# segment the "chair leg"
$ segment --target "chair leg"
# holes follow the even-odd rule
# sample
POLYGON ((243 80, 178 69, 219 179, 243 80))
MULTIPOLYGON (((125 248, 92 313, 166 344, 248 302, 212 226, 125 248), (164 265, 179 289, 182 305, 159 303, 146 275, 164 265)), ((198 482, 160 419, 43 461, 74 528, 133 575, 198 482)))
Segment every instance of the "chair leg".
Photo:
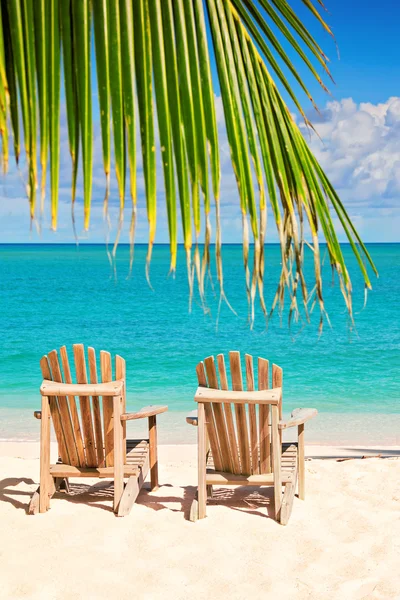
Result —
POLYGON ((207 498, 213 498, 213 489, 212 485, 208 485, 206 486, 207 492, 207 498))
POLYGON ((63 491, 68 494, 70 493, 69 480, 68 478, 62 478, 59 487, 60 490, 63 491))
POLYGON ((150 469, 150 487, 151 491, 157 490, 159 486, 158 473, 158 463, 157 440, 157 434, 156 415, 150 416, 148 420, 149 424, 149 447, 150 469))
POLYGON ((48 397, 42 395, 42 409, 41 428, 40 451, 40 475, 39 498, 39 509, 40 513, 44 513, 49 509, 50 501, 50 495, 52 487, 52 478, 50 474, 50 410, 48 397))
MULTIPOLYGON (((40 484, 33 494, 30 501, 28 508, 28 515, 34 515, 40 512, 47 512, 45 511, 40 511, 40 498, 41 486, 40 484)), ((65 480, 57 478, 53 479, 49 474, 48 480, 48 484, 47 501, 48 505, 51 498, 60 488, 62 483, 65 480)))
POLYGON ((114 501, 113 505, 114 511, 117 514, 119 505, 124 489, 124 460, 123 437, 123 425, 121 421, 121 397, 115 396, 113 399, 114 433, 114 501))
POLYGON ((304 434, 304 424, 298 425, 298 494, 300 499, 303 500, 305 499, 305 457, 304 434))
POLYGON ((273 467, 274 477, 274 495, 275 517, 278 522, 280 521, 280 513, 282 498, 282 488, 281 465, 281 451, 282 449, 278 430, 279 412, 278 406, 272 404, 271 408, 272 432, 273 467))
POLYGON ((287 525, 291 514, 294 500, 296 483, 295 482, 291 482, 285 484, 284 492, 282 500, 280 516, 280 523, 283 525, 287 525))
POLYGON ((205 411, 204 404, 198 402, 198 518, 201 519, 206 517, 207 490, 206 482, 206 465, 207 445, 205 419, 205 411))

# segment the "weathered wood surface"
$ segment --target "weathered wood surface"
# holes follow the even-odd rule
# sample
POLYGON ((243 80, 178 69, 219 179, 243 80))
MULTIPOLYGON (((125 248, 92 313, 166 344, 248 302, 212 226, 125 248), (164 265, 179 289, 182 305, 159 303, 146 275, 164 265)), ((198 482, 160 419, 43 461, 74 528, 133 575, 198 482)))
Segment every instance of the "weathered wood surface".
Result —
MULTIPOLYGON (((225 403, 223 405, 228 436, 231 456, 232 464, 232 472, 238 474, 240 473, 240 464, 238 450, 238 443, 237 443, 235 427, 233 418, 232 407, 230 403, 225 403)), ((228 382, 226 372, 225 362, 223 354, 219 354, 217 357, 217 361, 221 385, 221 390, 228 390, 228 382)))
MULTIPOLYGON (((65 462, 69 462, 69 456, 65 442, 63 429, 62 427, 57 398, 49 396, 49 399, 51 416, 58 444, 59 457, 65 462)), ((49 381, 52 377, 49 363, 47 356, 43 356, 40 361, 40 365, 43 378, 49 381)))
MULTIPOLYGON (((38 513, 40 508, 40 484, 37 489, 33 494, 30 501, 28 508, 28 515, 34 515, 38 513)), ((60 489, 65 489, 68 487, 67 480, 63 478, 54 478, 52 487, 50 486, 49 498, 54 495, 54 493, 60 489)))
MULTIPOLYGON (((249 395, 255 392, 244 392, 244 399, 241 403, 233 402, 235 411, 239 449, 240 470, 241 474, 251 475, 250 460, 250 455, 249 440, 245 405, 248 401, 249 395)), ((243 393, 243 384, 239 352, 230 352, 229 354, 231 375, 233 392, 235 394, 243 393)), ((230 392, 224 392, 227 394, 230 392)))
MULTIPOLYGON (((274 473, 249 475, 247 476, 223 472, 211 471, 207 470, 206 479, 207 485, 219 485, 254 486, 269 486, 274 484, 274 473)), ((286 471, 282 476, 282 484, 293 480, 293 475, 286 471)))
POLYGON ((151 415, 148 420, 149 428, 149 452, 150 474, 150 487, 152 491, 157 489, 159 485, 158 476, 158 462, 157 439, 157 424, 155 415, 151 415))
MULTIPOLYGON (((204 406, 205 418, 207 425, 206 437, 208 435, 210 446, 215 460, 220 469, 222 468, 222 462, 219 443, 215 425, 213 409, 211 403, 204 406)), ((207 381, 205 367, 203 361, 197 365, 196 369, 199 386, 203 387, 200 389, 209 389, 202 386, 207 386, 207 381)), ((206 447, 205 452, 208 451, 206 447)))
MULTIPOLYGON (((82 466, 86 465, 83 438, 80 423, 77 407, 74 395, 67 395, 71 416, 75 439, 76 446, 79 459, 79 465, 82 466)), ((66 384, 72 384, 72 379, 68 356, 67 350, 64 345, 60 350, 61 361, 64 374, 64 380, 66 384)))
MULTIPOLYGON (((112 396, 103 395, 103 416, 104 436, 105 458, 105 462, 106 466, 114 466, 114 448, 113 425, 113 401, 112 396)), ((105 351, 100 351, 100 361, 102 381, 104 383, 108 383, 112 381, 112 366, 110 353, 105 351)))
MULTIPOLYGON (((97 458, 97 465, 100 467, 104 466, 105 462, 104 457, 104 448, 101 413, 100 398, 96 395, 92 395, 93 416, 97 458)), ((88 349, 89 372, 90 384, 98 384, 96 357, 94 348, 90 347, 88 349)))
MULTIPOLYGON (((260 473, 271 473, 271 442, 269 422, 270 422, 270 408, 268 404, 259 404, 259 437, 260 459, 260 473)), ((262 358, 258 358, 258 390, 264 390, 269 389, 269 361, 262 358)))
POLYGON ((81 343, 73 346, 77 383, 73 383, 65 346, 60 349, 61 363, 55 350, 43 357, 40 364, 44 381, 41 388, 42 398, 42 410, 33 413, 41 422, 41 471, 40 488, 33 494, 31 502, 31 513, 48 510, 49 501, 59 482, 66 482, 69 477, 114 478, 114 511, 119 515, 127 514, 137 496, 149 469, 152 489, 158 487, 158 471, 156 415, 166 411, 168 406, 149 406, 133 414, 126 413, 126 391, 125 387, 126 365, 123 357, 115 356, 115 377, 113 381, 111 357, 108 352, 100 352, 101 383, 98 379, 96 355, 94 348, 88 348, 88 373, 86 369, 85 349, 81 343), (149 440, 126 440, 126 420, 149 418, 149 440), (59 448, 59 462, 50 466, 49 451, 50 427, 50 414, 53 421, 59 448), (76 407, 75 396, 79 397, 80 411, 76 407), (129 477, 129 486, 124 486, 125 477, 129 477))
POLYGON ((197 500, 198 504, 193 507, 194 511, 197 507, 197 518, 201 519, 206 517, 206 503, 207 499, 206 482, 206 451, 207 453, 206 441, 205 408, 203 404, 199 404, 198 411, 198 496, 197 500))
POLYGON ((272 456, 274 480, 274 493, 275 515, 277 521, 280 521, 280 513, 282 493, 281 452, 281 445, 279 437, 278 423, 279 419, 279 405, 275 405, 271 407, 271 424, 272 446, 272 456))
POLYGON ((261 404, 278 405, 281 397, 281 388, 273 388, 269 390, 249 392, 245 391, 234 391, 216 390, 209 388, 198 387, 195 396, 195 402, 210 402, 214 403, 219 402, 219 403, 228 402, 235 404, 261 404))
MULTIPOLYGON (((224 413, 222 405, 216 403, 211 405, 214 416, 216 432, 218 439, 221 462, 221 469, 225 471, 233 471, 233 465, 226 426, 224 413)), ((205 365, 209 386, 216 389, 219 387, 217 373, 214 358, 212 356, 205 359, 205 365)))
POLYGON ((117 515, 120 517, 127 516, 130 512, 139 494, 147 475, 149 469, 149 465, 148 454, 145 461, 145 462, 137 475, 131 476, 126 484, 119 504, 118 511, 117 515))
MULTIPOLYGON (((123 389, 121 395, 121 415, 126 413, 126 361, 120 356, 116 354, 115 361, 115 376, 116 380, 120 380, 124 381, 123 389)), ((126 423, 124 420, 122 424, 123 430, 123 442, 124 440, 123 448, 125 448, 126 440, 126 423)))
POLYGON ((290 482, 285 484, 285 486, 281 505, 280 518, 280 523, 283 525, 287 525, 288 522, 291 515, 294 500, 296 483, 295 482, 290 482))
MULTIPOLYGON (((200 442, 206 432, 199 433, 199 493, 192 504, 190 518, 195 521, 201 513, 205 515, 206 498, 205 487, 216 485, 274 485, 275 518, 285 524, 290 517, 296 485, 299 476, 299 496, 304 498, 304 422, 316 414, 313 409, 293 411, 291 419, 284 421, 282 417, 282 397, 283 371, 278 365, 272 365, 272 388, 269 387, 269 361, 259 358, 257 363, 258 387, 256 392, 257 380, 251 355, 245 355, 245 375, 247 391, 244 391, 240 353, 231 351, 229 355, 233 391, 228 390, 228 381, 223 354, 218 354, 216 363, 211 355, 196 366, 199 385, 195 395, 195 400, 201 410, 210 443, 210 451, 206 465, 206 476, 200 475, 200 469, 204 469, 204 453, 208 452, 205 441, 200 452, 200 442), (282 444, 282 430, 287 427, 298 425, 298 444, 282 444)), ((185 418, 190 425, 200 426, 199 411, 194 411, 185 418)))
POLYGON ((120 418, 121 414, 121 396, 113 396, 113 406, 114 424, 113 428, 114 436, 114 512, 118 512, 118 507, 121 499, 124 487, 124 461, 123 438, 123 426, 120 418))
POLYGON ((298 426, 298 494, 300 499, 303 500, 305 499, 305 448, 304 431, 305 427, 303 423, 298 426))
POLYGON ((287 420, 280 420, 279 425, 279 429, 284 429, 296 426, 303 424, 317 415, 318 413, 317 409, 313 408, 298 408, 291 412, 291 418, 287 420))
POLYGON ((168 410, 168 406, 164 405, 151 405, 146 407, 145 407, 134 413, 123 413, 121 416, 121 420, 124 421, 134 420, 151 417, 165 412, 168 410))
MULTIPOLYGON (((149 440, 145 439, 140 440, 128 439, 126 443, 126 463, 124 466, 124 477, 130 477, 139 474, 148 462, 149 450, 149 440)), ((74 467, 60 463, 50 466, 50 472, 53 477, 83 477, 106 478, 112 478, 114 475, 114 467, 74 467)))
MULTIPOLYGON (((257 422, 256 405, 249 404, 249 427, 250 433, 251 467, 251 472, 255 474, 259 473, 259 454, 258 439, 257 422)), ((253 358, 251 355, 245 354, 246 380, 247 390, 252 392, 255 388, 253 366, 253 358)))
MULTIPOLYGON (((80 464, 76 444, 74 431, 68 404, 67 395, 59 393, 58 396, 58 403, 62 429, 63 429, 64 437, 69 457, 69 464, 76 466, 80 464)), ((48 358, 52 374, 53 381, 63 385, 63 380, 57 352, 58 351, 54 350, 48 353, 48 358)), ((42 383, 42 388, 44 387, 42 383)))
POLYGON ((95 385, 89 384, 82 385, 73 383, 69 384, 64 383, 60 384, 56 382, 44 380, 40 388, 41 395, 52 396, 67 395, 76 396, 86 394, 87 396, 91 396, 95 395, 100 396, 111 395, 109 396, 121 395, 123 387, 123 381, 111 381, 107 383, 99 384, 95 385))
MULTIPOLYGON (((81 419, 85 449, 86 463, 88 467, 94 467, 98 466, 98 463, 95 444, 95 439, 91 407, 90 396, 85 389, 79 395, 79 399, 81 415, 81 419)), ((88 381, 87 378, 85 352, 83 344, 74 344, 73 349, 75 364, 76 376, 78 384, 82 384, 87 385, 88 381)))
POLYGON ((49 498, 51 487, 51 478, 49 473, 50 465, 50 411, 49 398, 45 396, 42 396, 42 409, 40 451, 40 480, 39 503, 39 509, 42 514, 47 511, 49 507, 49 498))

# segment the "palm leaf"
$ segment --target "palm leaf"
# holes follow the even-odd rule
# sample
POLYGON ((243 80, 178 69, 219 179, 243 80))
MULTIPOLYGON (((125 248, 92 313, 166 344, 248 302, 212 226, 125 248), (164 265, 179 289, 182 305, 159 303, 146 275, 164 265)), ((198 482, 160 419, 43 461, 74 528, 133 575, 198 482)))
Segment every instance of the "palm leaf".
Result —
POLYGON ((102 142, 104 173, 106 177, 106 191, 104 201, 104 209, 107 213, 110 182, 111 157, 110 126, 110 91, 109 68, 109 45, 108 22, 108 13, 106 0, 93 0, 93 10, 94 34, 96 57, 96 67, 98 87, 100 115, 102 142))
POLYGON ((177 248, 177 222, 175 188, 173 152, 172 138, 167 88, 167 82, 165 58, 161 5, 160 0, 149 0, 149 14, 151 26, 153 57, 155 89, 157 103, 162 165, 163 165, 170 243, 171 259, 170 271, 174 272, 176 268, 177 248))
POLYGON ((59 179, 60 147, 60 48, 59 25, 59 4, 57 0, 50 0, 49 15, 49 66, 52 76, 48 79, 49 86, 48 97, 49 95, 50 135, 50 162, 51 184, 52 228, 55 230, 57 226, 58 197, 59 179))
MULTIPOLYGON (((79 121, 78 98, 77 82, 75 76, 77 68, 76 61, 76 48, 74 50, 72 20, 72 6, 70 0, 64 0, 60 5, 60 19, 62 39, 65 91, 67 119, 68 128, 69 146, 72 163, 72 208, 74 206, 76 195, 76 187, 78 167, 79 145, 79 121)), ((105 145, 103 139, 103 149, 105 145)))
MULTIPOLYGON (((39 103, 40 139, 41 186, 41 212, 43 215, 46 184, 47 161, 49 149, 49 124, 48 113, 49 109, 48 100, 48 90, 47 75, 49 67, 48 62, 48 47, 49 7, 48 0, 39 0, 34 10, 35 28, 36 71, 39 103)), ((66 87, 66 94, 69 94, 70 86, 66 87)))
POLYGON ((146 274, 149 279, 149 268, 155 235, 157 210, 156 203, 156 160, 154 130, 154 123, 152 89, 152 65, 151 34, 147 0, 137 0, 134 4, 135 36, 135 57, 137 89, 139 112, 144 175, 146 191, 147 211, 149 226, 149 241, 146 265, 146 274))
POLYGON ((3 164, 3 170, 6 174, 8 166, 8 139, 7 116, 7 98, 6 94, 7 90, 7 83, 5 59, 4 41, 3 32, 3 25, 0 19, 0 131, 2 142, 3 164))
POLYGON ((172 0, 163 0, 161 4, 162 12, 165 56, 167 56, 166 65, 167 88, 168 100, 171 118, 171 127, 179 192, 183 237, 187 264, 189 285, 191 286, 191 252, 192 242, 190 196, 188 183, 187 162, 185 150, 185 141, 182 135, 182 117, 181 104, 179 94, 178 71, 175 41, 175 31, 173 15, 172 0))
MULTIPOLYGON (((302 70, 326 90, 320 71, 330 78, 326 54, 288 0, 134 0, 62 0, 4 0, 0 6, 0 129, 5 167, 8 159, 8 115, 13 130, 15 159, 19 159, 19 118, 23 126, 23 139, 29 172, 27 189, 33 218, 37 180, 36 165, 37 97, 39 105, 41 184, 44 199, 48 151, 50 155, 52 227, 56 228, 60 155, 60 73, 63 65, 69 141, 72 164, 72 197, 75 201, 79 148, 82 144, 84 228, 89 228, 92 187, 93 149, 93 128, 91 42, 93 20, 104 172, 106 177, 105 208, 108 201, 111 172, 110 108, 112 113, 114 165, 120 200, 120 234, 125 201, 126 170, 129 165, 132 206, 131 230, 132 258, 137 196, 136 132, 140 133, 149 236, 146 271, 148 277, 157 219, 156 170, 156 146, 159 141, 163 173, 171 257, 171 271, 175 272, 177 256, 177 194, 179 203, 191 298, 194 271, 197 275, 200 297, 205 298, 205 277, 210 265, 211 199, 214 195, 216 222, 216 263, 221 299, 225 297, 222 267, 221 216, 221 172, 215 96, 217 88, 221 98, 232 166, 237 184, 242 219, 245 284, 253 320, 257 291, 265 314, 265 249, 268 203, 278 232, 282 267, 268 313, 288 302, 289 323, 300 316, 300 296, 306 319, 317 301, 321 312, 321 327, 325 313, 320 242, 325 241, 331 266, 337 273, 347 309, 352 317, 352 287, 350 274, 339 241, 334 216, 338 218, 352 249, 367 288, 371 286, 368 268, 377 271, 341 200, 304 139, 280 92, 285 92, 308 124, 309 120, 297 94, 300 90, 313 102, 308 83, 298 69, 297 61, 306 68, 302 70), (314 274, 305 278, 306 246, 313 252, 314 274), (204 247, 202 263, 198 247, 202 230, 202 201, 204 205, 204 247), (249 264, 249 223, 255 252, 252 273, 249 264), (62 36, 63 64, 60 55, 60 31, 62 36), (192 257, 192 231, 195 236, 195 250, 192 257)), ((326 33, 333 35, 329 26, 312 0, 295 0, 326 33)))
POLYGON ((79 61, 78 66, 78 59, 75 62, 75 75, 77 82, 77 87, 79 123, 79 128, 81 133, 84 186, 84 227, 86 231, 89 227, 92 185, 93 141, 92 110, 91 89, 91 47, 90 39, 91 25, 91 19, 90 4, 89 0, 81 0, 78 2, 72 2, 73 14, 74 47, 79 61))

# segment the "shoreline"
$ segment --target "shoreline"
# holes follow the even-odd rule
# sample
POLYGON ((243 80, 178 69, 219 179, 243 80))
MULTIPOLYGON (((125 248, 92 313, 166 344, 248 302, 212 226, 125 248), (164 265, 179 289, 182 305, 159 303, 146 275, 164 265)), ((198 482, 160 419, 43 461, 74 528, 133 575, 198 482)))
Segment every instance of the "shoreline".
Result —
MULTIPOLYGON (((306 443, 305 450, 306 458, 314 460, 325 459, 329 459, 333 460, 343 458, 400 458, 400 445, 393 445, 381 446, 372 445, 366 446, 354 445, 310 444, 306 443)), ((10 441, 0 440, 0 458, 30 459, 39 461, 40 451, 40 442, 36 441, 10 441)), ((165 456, 170 463, 171 460, 180 461, 184 458, 185 460, 196 461, 197 453, 197 443, 189 444, 163 444, 159 443, 160 457, 165 456)), ((51 443, 51 460, 57 461, 57 444, 55 441, 51 443)))
MULTIPOLYGON (((400 413, 319 412, 316 418, 307 423, 305 431, 305 442, 307 446, 381 448, 400 447, 400 413)), ((0 407, 0 443, 40 443, 40 422, 33 417, 33 408, 26 409, 6 407, 0 407)), ((162 415, 157 419, 159 444, 164 446, 169 445, 193 445, 197 443, 197 432, 196 428, 186 423, 186 417, 194 407, 185 411, 178 411, 170 410, 162 415)), ((134 438, 147 436, 147 419, 130 422, 128 426, 128 436, 134 438)), ((284 430, 284 441, 292 441, 296 439, 297 429, 284 430)), ((290 415, 284 412, 284 418, 290 415)))

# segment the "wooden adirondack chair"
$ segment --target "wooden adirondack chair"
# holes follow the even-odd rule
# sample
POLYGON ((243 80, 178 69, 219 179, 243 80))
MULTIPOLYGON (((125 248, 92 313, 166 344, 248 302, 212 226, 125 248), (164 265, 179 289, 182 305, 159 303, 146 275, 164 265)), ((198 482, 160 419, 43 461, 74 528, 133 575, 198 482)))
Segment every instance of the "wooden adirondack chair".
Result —
POLYGON ((125 359, 115 356, 115 377, 113 381, 111 356, 108 352, 100 351, 100 361, 101 383, 98 380, 95 349, 88 347, 89 383, 87 374, 84 345, 76 343, 73 347, 77 383, 73 384, 66 346, 60 349, 61 364, 56 349, 41 358, 40 364, 44 380, 40 389, 42 397, 42 410, 34 413, 36 418, 41 419, 40 464, 40 486, 31 499, 29 510, 30 514, 47 512, 52 495, 62 486, 68 490, 68 477, 81 477, 108 478, 114 479, 114 511, 119 517, 129 514, 150 468, 151 490, 158 488, 157 436, 156 415, 167 411, 167 406, 150 406, 133 413, 126 413, 125 381, 126 373, 125 359), (126 421, 145 418, 149 421, 149 439, 126 439, 126 421), (52 421, 58 444, 59 459, 57 464, 50 464, 50 416, 52 421), (74 398, 79 397, 79 409, 74 398), (125 485, 124 478, 129 478, 125 485))
POLYGON ((221 353, 217 358, 220 385, 218 381, 217 370, 213 355, 196 366, 199 386, 194 397, 199 409, 186 418, 189 424, 198 425, 198 494, 191 507, 190 517, 192 521, 206 517, 207 495, 212 496, 212 485, 261 486, 274 486, 274 507, 277 521, 284 525, 288 522, 292 509, 297 479, 299 498, 305 499, 304 427, 304 423, 317 414, 317 409, 296 409, 288 421, 282 420, 282 368, 272 365, 272 388, 269 387, 269 361, 258 357, 258 390, 255 391, 255 378, 252 355, 245 355, 246 390, 244 392, 239 352, 230 352, 229 357, 233 392, 229 390, 224 357, 221 353), (298 441, 294 443, 282 443, 282 429, 298 426, 298 441))

